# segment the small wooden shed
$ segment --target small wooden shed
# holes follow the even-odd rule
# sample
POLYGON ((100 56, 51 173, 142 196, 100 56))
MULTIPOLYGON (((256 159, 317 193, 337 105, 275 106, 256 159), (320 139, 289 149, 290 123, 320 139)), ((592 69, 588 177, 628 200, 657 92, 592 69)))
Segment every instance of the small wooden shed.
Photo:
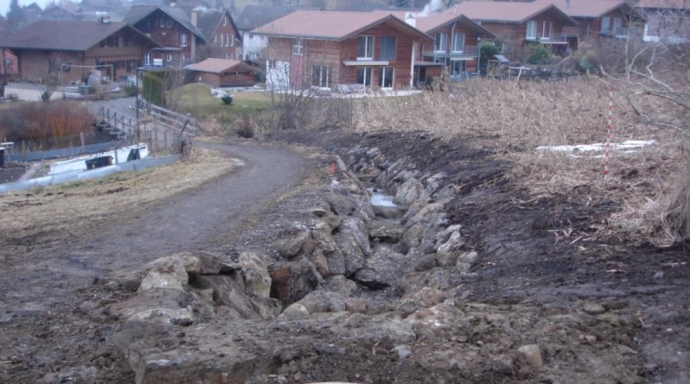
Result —
POLYGON ((184 67, 193 73, 195 79, 199 82, 208 84, 214 87, 232 87, 253 86, 255 74, 261 70, 237 60, 230 60, 213 58, 209 58, 203 61, 184 67))

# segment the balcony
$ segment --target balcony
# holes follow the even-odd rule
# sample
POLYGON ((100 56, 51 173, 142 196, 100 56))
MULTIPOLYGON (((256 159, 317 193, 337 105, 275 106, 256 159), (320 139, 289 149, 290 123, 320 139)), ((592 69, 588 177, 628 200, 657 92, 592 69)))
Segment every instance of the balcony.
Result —
POLYGON ((423 51, 422 55, 424 60, 445 59, 469 59, 476 58, 478 54, 478 50, 476 45, 465 45, 462 51, 453 51, 447 52, 441 51, 427 50, 423 51))
POLYGON ((626 38, 629 36, 629 33, 634 32, 634 28, 624 27, 613 27, 605 30, 600 31, 599 35, 603 37, 607 37, 626 38))

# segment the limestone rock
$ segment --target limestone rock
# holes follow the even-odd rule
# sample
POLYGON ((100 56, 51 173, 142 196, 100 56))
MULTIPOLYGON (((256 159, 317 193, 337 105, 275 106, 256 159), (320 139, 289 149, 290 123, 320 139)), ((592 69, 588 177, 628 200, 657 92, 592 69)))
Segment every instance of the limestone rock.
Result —
POLYGON ((324 200, 329 204, 330 208, 336 215, 343 216, 348 216, 354 213, 357 207, 356 202, 349 198, 344 196, 332 193, 327 193, 329 194, 324 195, 324 200))
POLYGON ((588 302, 584 305, 583 310, 584 312, 591 315, 598 315, 603 313, 607 310, 601 305, 597 303, 588 302))
POLYGON ((405 267, 406 260, 405 256, 386 247, 380 246, 372 256, 365 261, 364 267, 355 274, 355 279, 359 282, 368 287, 374 289, 383 289, 387 287, 394 286, 399 278, 404 274, 402 272, 405 267))
POLYGON ((398 189, 394 197, 393 201, 397 204, 405 205, 409 205, 421 199, 426 196, 426 192, 422 183, 415 179, 409 177, 398 189))
POLYGON ((367 309, 367 304, 365 300, 358 298, 349 298, 345 300, 345 307, 348 312, 353 313, 366 313, 367 309))
POLYGON ((457 259, 459 263, 460 262, 471 264, 475 262, 478 257, 478 253, 474 251, 470 251, 472 252, 466 252, 459 255, 457 259))
POLYGON ((128 320, 135 321, 142 321, 155 322, 183 326, 191 326, 195 321, 195 317, 191 309, 185 308, 172 309, 164 308, 156 308, 135 314, 128 320))
POLYGON ((322 290, 315 290, 308 294, 297 303, 303 305, 310 314, 318 313, 337 312, 345 311, 345 306, 344 297, 343 297, 336 293, 322 290))
POLYGON ((338 276, 334 276, 326 280, 325 284, 323 286, 326 290, 340 294, 344 297, 348 297, 354 295, 358 289, 357 284, 353 281, 346 278, 345 276, 340 275, 338 276))
POLYGON ((270 272, 270 276, 273 282, 271 289, 271 297, 275 298, 282 302, 285 306, 300 300, 315 288, 319 282, 320 277, 312 264, 302 259, 295 262, 288 262, 276 267, 270 272))
POLYGON ((440 172, 423 180, 425 187, 426 194, 430 196, 435 193, 439 189, 440 189, 447 176, 446 172, 440 172))
POLYGON ((375 215, 376 216, 389 219, 397 219, 402 218, 405 214, 407 210, 404 206, 373 206, 373 210, 375 215))
POLYGON ((245 252, 240 254, 239 259, 239 263, 242 267, 241 271, 245 282, 245 291, 248 296, 252 296, 265 298, 269 298, 272 281, 266 265, 260 257, 253 253, 245 252))
POLYGON ((297 256, 301 251, 308 251, 313 246, 310 232, 307 230, 299 230, 298 232, 291 236, 287 239, 283 241, 279 248, 280 254, 287 258, 293 258, 297 256))
POLYGON ((543 366, 543 361, 539 346, 535 344, 530 345, 526 345, 521 347, 517 350, 520 355, 524 356, 531 367, 538 368, 543 366))
MULTIPOLYGON (((344 219, 339 232, 334 238, 342 256, 344 270, 344 274, 349 276, 363 267, 365 256, 369 255, 371 251, 369 240, 368 232, 364 223, 361 219, 350 217, 344 219)), ((331 265, 330 255, 326 255, 329 260, 329 267, 332 273, 337 273, 331 265)))
POLYGON ((177 258, 166 259, 170 263, 162 263, 156 267, 156 269, 150 271, 142 281, 138 289, 139 292, 155 289, 163 289, 184 290, 188 284, 189 277, 185 269, 184 264, 181 259, 177 258))
POLYGON ((402 226, 391 223, 378 223, 373 225, 370 231, 369 237, 373 240, 377 240, 381 242, 388 243, 397 243, 403 238, 404 230, 402 226))
POLYGON ((285 309, 278 319, 283 319, 291 321, 304 320, 309 318, 309 311, 302 304, 298 303, 293 303, 285 309))

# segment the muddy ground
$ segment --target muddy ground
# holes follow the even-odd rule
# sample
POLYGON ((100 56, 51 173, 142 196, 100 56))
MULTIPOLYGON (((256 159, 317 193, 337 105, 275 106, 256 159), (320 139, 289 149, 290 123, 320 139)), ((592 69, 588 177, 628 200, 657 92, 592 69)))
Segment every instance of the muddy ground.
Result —
MULTIPOLYGON (((354 135, 337 132, 291 133, 271 138, 282 144, 246 155, 249 163, 271 161, 281 166, 259 166, 267 176, 283 178, 266 194, 266 185, 253 181, 246 185, 241 203, 222 193, 234 176, 186 193, 251 206, 228 218, 217 203, 213 215, 203 215, 203 198, 189 207, 176 198, 145 207, 142 215, 162 218, 169 231, 153 230, 154 221, 126 229, 133 216, 112 217, 112 226, 87 239, 28 239, 2 258, 0 341, 0 383, 60 382, 117 383, 210 382, 294 383, 324 381, 375 383, 493 383, 516 382, 571 383, 690 383, 689 270, 687 249, 634 246, 598 235, 608 216, 620 208, 617 202, 592 199, 585 185, 567 195, 535 200, 505 176, 512 164, 492 158, 492 149, 472 142, 443 142, 423 133, 354 135), (468 270, 442 266, 434 251, 418 255, 400 247, 405 239, 390 242, 405 268, 376 271, 386 275, 368 280, 354 272, 345 279, 298 250, 286 256, 285 241, 300 235, 300 228, 313 228, 314 216, 348 221, 348 214, 315 209, 333 187, 333 179, 352 186, 350 175, 340 168, 330 173, 338 155, 366 187, 376 184, 374 170, 385 173, 400 158, 417 174, 446 173, 437 197, 427 203, 439 203, 447 214, 443 227, 459 224, 463 250, 477 252, 468 270), (228 258, 226 265, 209 274, 187 271, 181 291, 143 291, 141 277, 133 288, 111 283, 118 270, 138 267, 171 253, 202 250, 228 258), (223 297, 223 291, 213 284, 220 280, 249 287, 253 281, 246 269, 247 251, 259 255, 271 275, 271 297, 223 297), (164 325, 129 321, 128 309, 182 300, 195 316, 178 316, 164 325), (176 237, 174 229, 191 216, 204 230, 176 237), (310 313, 277 317, 283 308, 297 308, 302 302, 310 313), (364 164, 361 154, 378 148, 377 163, 364 164), (303 285, 281 291, 284 274, 303 285), (285 145, 308 159, 298 161, 285 145), (319 300, 313 289, 331 295, 319 300), (149 249, 146 237, 157 237, 149 249), (304 301, 304 295, 311 292, 312 301, 304 301), (538 346, 538 360, 530 346, 538 346)), ((381 219, 375 220, 396 226, 415 218, 381 219)), ((333 236, 341 236, 346 229, 336 221, 333 236)), ((372 238, 372 251, 389 245, 372 238)))

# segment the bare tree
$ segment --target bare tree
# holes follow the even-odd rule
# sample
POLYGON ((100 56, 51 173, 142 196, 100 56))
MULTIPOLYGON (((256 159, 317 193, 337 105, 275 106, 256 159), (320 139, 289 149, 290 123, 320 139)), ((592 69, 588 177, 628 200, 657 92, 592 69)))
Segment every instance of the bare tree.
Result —
MULTIPOLYGON (((690 41, 690 17, 680 9, 672 13, 649 15, 647 20, 655 20, 657 27, 652 40, 644 44, 633 38, 633 28, 629 29, 628 36, 623 45, 622 52, 616 53, 622 57, 622 64, 612 68, 601 67, 606 76, 603 78, 612 85, 630 104, 636 113, 645 123, 659 127, 676 130, 690 139, 690 46, 686 43, 690 41), (651 97, 660 101, 663 108, 650 108, 643 102, 645 97, 651 97)), ((645 27, 650 34, 650 24, 645 27)))

